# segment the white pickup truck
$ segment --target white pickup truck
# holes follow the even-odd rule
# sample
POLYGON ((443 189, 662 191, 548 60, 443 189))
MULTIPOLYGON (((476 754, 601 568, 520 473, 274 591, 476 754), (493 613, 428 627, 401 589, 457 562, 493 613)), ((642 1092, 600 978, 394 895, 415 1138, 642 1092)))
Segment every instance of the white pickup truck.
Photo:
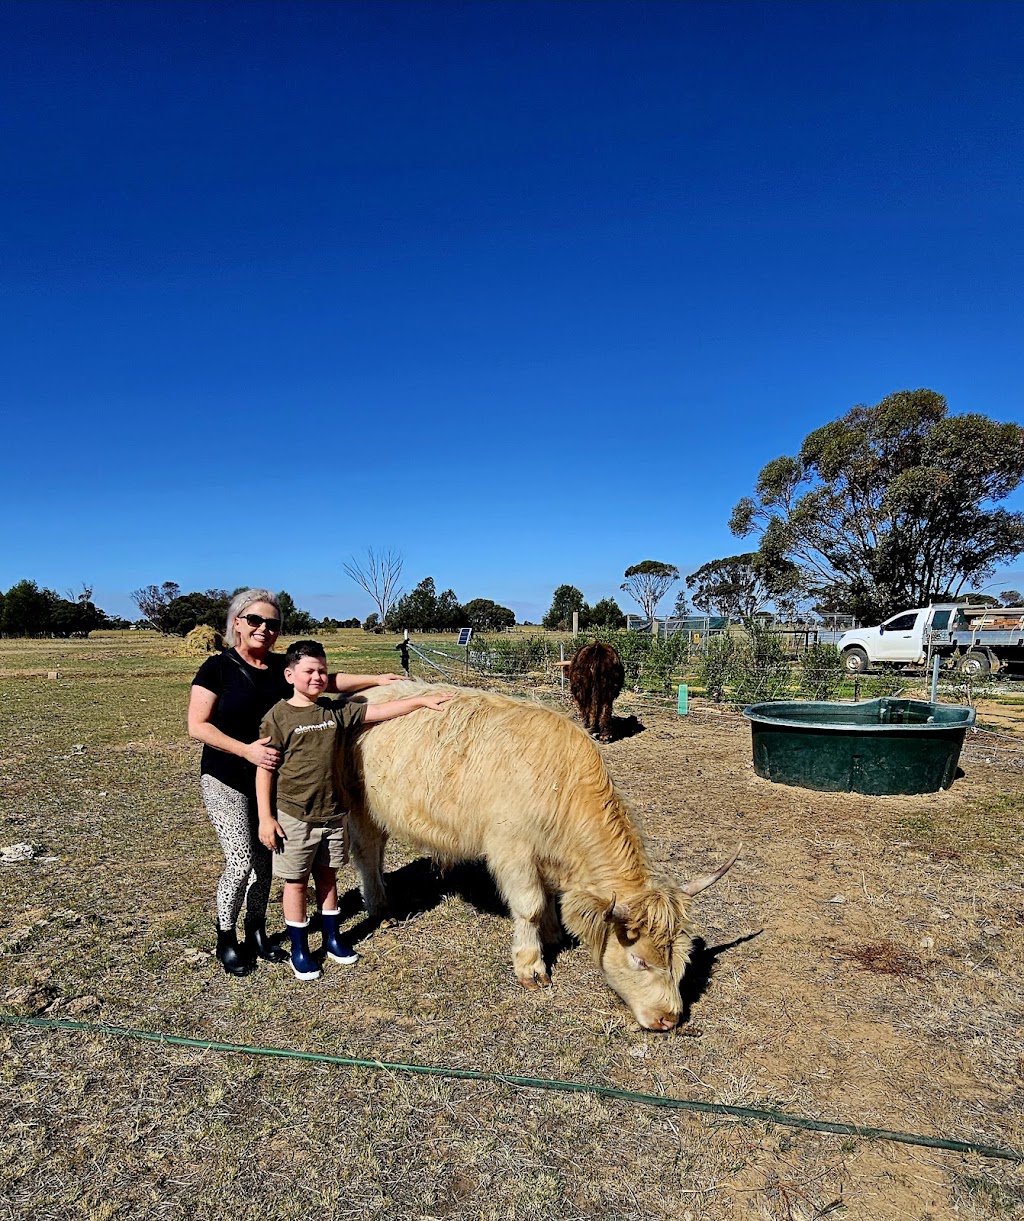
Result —
POLYGON ((867 672, 873 665, 882 663, 924 665, 930 656, 939 655, 964 673, 982 675, 1024 663, 1024 607, 987 607, 965 604, 941 603, 901 612, 877 627, 853 629, 842 634, 837 643, 846 672, 855 674, 867 672))

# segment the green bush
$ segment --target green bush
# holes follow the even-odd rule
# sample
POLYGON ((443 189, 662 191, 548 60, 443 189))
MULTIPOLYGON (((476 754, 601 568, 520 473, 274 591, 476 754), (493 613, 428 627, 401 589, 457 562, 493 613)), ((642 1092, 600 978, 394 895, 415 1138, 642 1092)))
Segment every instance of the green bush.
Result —
POLYGON ((746 628, 746 639, 740 642, 737 652, 737 661, 734 685, 734 697, 737 702, 747 704, 786 698, 791 692, 792 676, 782 637, 764 624, 751 619, 746 628))
POLYGON ((840 695, 845 679, 841 656, 835 645, 827 643, 814 643, 799 658, 800 675, 799 680, 800 695, 811 700, 834 700, 840 695))
POLYGON ((719 702, 724 699, 726 688, 732 685, 737 676, 738 654, 737 641, 727 633, 709 636, 697 667, 697 678, 704 687, 707 698, 719 702))
POLYGON ((486 672, 498 674, 521 674, 544 669, 546 660, 558 657, 558 641, 543 636, 502 634, 494 637, 475 637, 469 657, 473 664, 486 672))

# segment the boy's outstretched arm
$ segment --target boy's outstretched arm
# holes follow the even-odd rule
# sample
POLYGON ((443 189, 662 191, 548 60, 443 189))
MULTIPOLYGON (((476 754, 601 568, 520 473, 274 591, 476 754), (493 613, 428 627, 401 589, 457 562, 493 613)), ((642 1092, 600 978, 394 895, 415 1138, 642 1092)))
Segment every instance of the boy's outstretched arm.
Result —
POLYGON ((257 769, 256 784, 257 807, 259 816, 258 835, 261 843, 272 852, 278 851, 285 837, 283 830, 274 816, 273 807, 273 788, 275 781, 274 773, 263 769, 257 769))
MULTIPOLYGON (((439 711, 455 696, 455 692, 442 692, 434 694, 419 696, 367 705, 363 725, 394 719, 412 712, 420 708, 427 708, 439 711)), ((272 772, 266 774, 272 777, 272 772)))
POLYGON ((375 686, 379 686, 405 680, 405 676, 391 673, 372 675, 360 675, 334 672, 328 675, 327 692, 350 694, 362 691, 375 686))

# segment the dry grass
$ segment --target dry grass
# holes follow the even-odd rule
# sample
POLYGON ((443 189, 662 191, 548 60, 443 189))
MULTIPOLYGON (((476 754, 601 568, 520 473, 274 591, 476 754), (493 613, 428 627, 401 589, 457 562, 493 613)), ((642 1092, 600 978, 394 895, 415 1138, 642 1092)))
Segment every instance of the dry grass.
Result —
MULTIPOLYGON (((227 978, 209 956, 218 853, 196 792, 197 753, 183 735, 183 709, 194 664, 156 637, 78 642, 2 642, 0 845, 26 840, 59 859, 0 867, 0 994, 5 1012, 42 1013, 206 1039, 586 1081, 1011 1146, 1024 1146, 1024 900, 1020 827, 1024 777, 1012 769, 973 763, 950 791, 927 798, 834 797, 771 785, 751 773, 747 725, 734 717, 639 712, 646 731, 608 746, 605 758, 647 826, 655 857, 681 875, 702 872, 740 838, 747 845, 736 869, 699 902, 705 942, 686 981, 690 1021, 669 1037, 640 1032, 579 948, 561 949, 550 992, 523 994, 511 980, 508 925, 485 874, 471 866, 443 875, 400 850, 388 856, 400 921, 367 937, 354 889, 342 901, 363 957, 357 968, 332 968, 317 985, 297 985, 287 968, 265 968, 243 981, 227 978)), ((0 1219, 352 1217, 505 1219, 594 1218, 991 1218, 1024 1217, 1024 1178, 1016 1165, 975 1157, 660 1111, 604 1099, 166 1047, 91 1034, 0 1026, 0 1112, 7 1134, 0 1169, 0 1219)), ((386 643, 358 638, 327 644, 352 669, 395 668, 386 643)))

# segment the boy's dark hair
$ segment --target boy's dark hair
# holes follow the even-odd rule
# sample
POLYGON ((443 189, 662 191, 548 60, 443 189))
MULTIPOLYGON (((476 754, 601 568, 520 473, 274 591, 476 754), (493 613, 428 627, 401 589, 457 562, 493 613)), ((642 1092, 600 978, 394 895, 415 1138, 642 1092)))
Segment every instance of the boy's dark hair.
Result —
POLYGON ((303 657, 314 657, 326 661, 326 654, 322 644, 314 640, 300 640, 291 644, 286 651, 284 659, 286 668, 293 668, 303 657))

